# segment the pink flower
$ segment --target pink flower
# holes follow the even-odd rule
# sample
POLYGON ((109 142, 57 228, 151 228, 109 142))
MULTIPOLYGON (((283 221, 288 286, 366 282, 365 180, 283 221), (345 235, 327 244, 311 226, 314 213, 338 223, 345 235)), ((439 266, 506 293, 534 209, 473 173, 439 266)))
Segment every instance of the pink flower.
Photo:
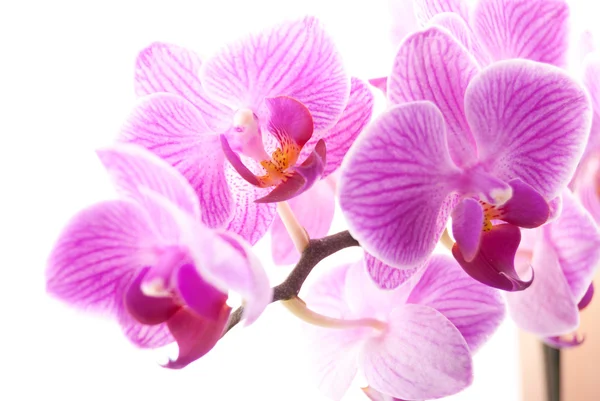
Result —
POLYGON ((219 339, 229 316, 230 309, 226 303, 228 290, 238 292, 246 301, 245 315, 248 323, 253 322, 271 300, 272 293, 266 275, 246 242, 234 234, 223 230, 213 230, 200 223, 201 208, 194 190, 178 172, 156 156, 137 146, 124 144, 97 152, 120 194, 120 200, 105 201, 91 206, 75 215, 63 230, 49 257, 47 271, 47 290, 56 297, 76 307, 109 315, 119 322, 126 336, 136 345, 146 348, 158 347, 176 340, 179 346, 179 357, 165 366, 180 369, 208 352, 219 339))

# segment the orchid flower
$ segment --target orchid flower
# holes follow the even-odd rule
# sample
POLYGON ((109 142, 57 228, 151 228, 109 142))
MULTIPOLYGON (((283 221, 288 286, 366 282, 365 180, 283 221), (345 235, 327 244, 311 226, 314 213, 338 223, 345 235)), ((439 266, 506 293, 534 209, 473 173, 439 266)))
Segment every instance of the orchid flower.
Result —
POLYGON ((443 397, 458 392, 470 384, 472 379, 472 355, 498 327, 504 317, 504 306, 498 291, 483 285, 467 276, 450 257, 435 254, 422 269, 407 277, 399 287, 392 291, 380 290, 368 276, 362 262, 338 267, 321 277, 308 291, 306 301, 310 309, 329 318, 330 327, 307 326, 307 333, 310 337, 311 358, 316 366, 314 373, 318 380, 320 390, 332 399, 341 399, 360 369, 369 385, 369 393, 381 393, 401 399, 427 399, 443 397))
POLYGON ((524 232, 524 240, 517 252, 516 263, 520 269, 525 270, 532 265, 536 273, 536 279, 526 291, 506 294, 510 314, 520 328, 533 333, 545 339, 550 344, 557 347, 578 345, 583 341, 576 336, 571 340, 564 340, 560 337, 574 331, 579 326, 579 311, 588 305, 593 295, 592 278, 600 263, 600 232, 591 216, 567 189, 562 194, 562 212, 556 220, 537 229, 524 232))
POLYGON ((508 60, 495 63, 480 71, 475 61, 463 46, 442 30, 433 27, 408 37, 400 48, 388 86, 389 101, 395 105, 373 122, 355 142, 344 163, 340 180, 340 203, 352 233, 369 253, 393 267, 414 267, 424 262, 435 246, 445 228, 448 218, 452 213, 452 230, 457 242, 452 253, 466 271, 474 278, 488 285, 510 291, 525 289, 532 282, 520 280, 512 263, 521 237, 519 227, 533 228, 545 223, 551 213, 547 202, 558 196, 568 183, 583 152, 591 122, 590 102, 583 88, 557 67, 527 60, 508 60))
POLYGON ((181 368, 201 357, 213 347, 221 336, 231 309, 226 303, 228 290, 239 293, 246 302, 246 323, 253 323, 270 301, 272 293, 265 273, 247 243, 237 235, 221 230, 212 230, 200 222, 201 208, 194 190, 181 175, 164 161, 142 148, 123 144, 97 152, 111 177, 120 196, 118 200, 105 201, 91 206, 74 216, 60 235, 49 257, 47 272, 47 291, 58 298, 76 307, 110 315, 118 321, 127 337, 139 347, 154 348, 176 341, 179 347, 178 359, 169 361, 166 367, 181 368))
POLYGON ((275 205, 254 202, 275 202, 291 198, 309 189, 325 173, 325 143, 348 104, 350 82, 333 42, 315 18, 308 17, 301 20, 288 22, 242 39, 225 47, 205 61, 189 50, 157 42, 141 52, 136 64, 136 92, 143 97, 123 129, 121 140, 136 143, 151 150, 177 168, 188 180, 198 195, 203 212, 203 222, 211 227, 224 227, 239 234, 253 244, 265 234, 275 215, 275 205), (263 132, 268 132, 272 135, 263 139, 263 132))

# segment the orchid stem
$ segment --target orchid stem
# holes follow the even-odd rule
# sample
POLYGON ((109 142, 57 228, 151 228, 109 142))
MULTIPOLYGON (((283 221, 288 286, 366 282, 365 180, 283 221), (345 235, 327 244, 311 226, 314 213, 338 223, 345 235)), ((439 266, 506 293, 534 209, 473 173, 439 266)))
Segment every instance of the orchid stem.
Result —
POLYGON ((308 246, 310 239, 306 231, 298 221, 288 202, 285 201, 277 203, 277 211, 280 217, 298 252, 302 253, 308 246))
POLYGON ((452 251, 452 249, 455 243, 450 236, 447 229, 445 229, 440 239, 440 242, 450 251, 452 251))
POLYGON ((340 329, 366 328, 370 327, 381 331, 385 330, 387 326, 385 323, 375 319, 370 318, 356 319, 348 319, 350 320, 333 318, 323 315, 311 310, 307 307, 305 302, 298 297, 294 297, 288 300, 281 301, 282 305, 286 307, 293 315, 310 324, 325 328, 340 329))

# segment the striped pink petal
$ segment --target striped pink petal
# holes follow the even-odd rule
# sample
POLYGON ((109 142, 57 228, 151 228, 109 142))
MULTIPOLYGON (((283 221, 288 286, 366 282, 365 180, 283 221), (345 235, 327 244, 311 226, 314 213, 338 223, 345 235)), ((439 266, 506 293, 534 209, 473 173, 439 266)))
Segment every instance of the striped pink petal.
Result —
POLYGON ((331 128, 340 116, 346 104, 350 87, 350 82, 344 70, 340 54, 318 20, 312 17, 302 19, 288 22, 230 44, 204 63, 201 69, 201 81, 209 94, 233 109, 250 108, 264 120, 264 98, 285 95, 298 100, 308 108, 313 118, 315 130, 319 131, 331 128))
POLYGON ((224 132, 231 124, 233 111, 224 105, 211 99, 206 93, 200 81, 199 72, 202 63, 198 55, 191 51, 181 47, 164 43, 155 42, 140 52, 136 61, 135 80, 135 88, 137 96, 142 96, 160 92, 164 92, 178 95, 189 101, 192 105, 196 107, 213 131, 224 132))
POLYGON ((568 183, 583 152, 591 122, 591 108, 585 90, 564 72, 555 67, 527 60, 508 60, 491 64, 472 80, 465 96, 465 111, 469 124, 476 139, 481 163, 498 178, 507 182, 518 177, 548 200, 557 196, 568 183))
POLYGON ((515 58, 522 58, 561 66, 565 66, 568 47, 568 26, 569 8, 565 1, 557 0, 479 0, 473 14, 474 29, 478 37, 487 48, 494 60, 499 60, 515 58))
POLYGON ((404 269, 396 268, 386 264, 365 251, 364 259, 366 268, 373 281, 382 289, 387 290, 395 289, 396 288, 405 282, 417 272, 418 268, 404 269))

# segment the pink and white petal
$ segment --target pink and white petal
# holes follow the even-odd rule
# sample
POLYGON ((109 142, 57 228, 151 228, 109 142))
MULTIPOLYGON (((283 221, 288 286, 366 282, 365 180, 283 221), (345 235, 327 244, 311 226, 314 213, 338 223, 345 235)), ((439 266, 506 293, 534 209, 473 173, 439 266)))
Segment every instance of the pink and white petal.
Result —
POLYGON ((523 291, 507 293, 506 298, 509 309, 509 313, 518 326, 522 329, 544 337, 558 336, 573 331, 579 325, 579 314, 577 303, 561 270, 560 263, 554 248, 545 236, 541 234, 534 249, 531 264, 535 274, 535 278, 529 288, 523 291))
POLYGON ((448 145, 452 158, 457 165, 464 166, 475 160, 477 153, 475 142, 464 114, 464 95, 470 81, 479 71, 476 61, 468 51, 444 29, 432 27, 426 30, 418 32, 408 37, 402 44, 395 59, 393 69, 388 81, 388 97, 391 103, 398 104, 414 101, 428 100, 436 104, 442 113, 448 129, 448 145))
POLYGON ((600 148, 600 58, 595 53, 585 58, 584 63, 583 82, 591 98, 593 113, 593 120, 587 147, 586 148, 586 155, 597 152, 600 148))
POLYGON ((159 42, 155 42, 140 52, 136 60, 135 81, 135 90, 138 97, 159 92, 164 92, 178 95, 189 101, 192 105, 198 109, 204 119, 212 129, 219 133, 224 131, 232 125, 233 111, 224 105, 211 99, 202 86, 199 76, 200 67, 202 63, 198 55, 187 49, 177 46, 159 42))
POLYGON ((253 186, 244 180, 235 172, 231 166, 227 166, 226 170, 226 174, 230 187, 235 205, 234 215, 226 229, 239 235, 253 245, 265 235, 274 220, 276 213, 276 204, 272 203, 257 203, 254 201, 267 195, 270 188, 260 188, 253 186))
POLYGON ((364 259, 366 268, 371 278, 381 289, 388 290, 394 289, 401 285, 414 275, 419 268, 405 269, 400 269, 388 265, 366 252, 365 251, 364 259))
POLYGON ((569 8, 565 1, 555 0, 479 0, 473 14, 473 23, 476 34, 487 48, 494 60, 521 58, 552 64, 561 67, 566 66, 569 34, 568 29, 569 8))
POLYGON ((469 21, 468 11, 468 3, 464 0, 414 0, 415 13, 416 13, 418 19, 423 26, 427 24, 434 16, 441 13, 450 12, 455 13, 461 17, 465 21, 469 21))
POLYGON ((166 323, 155 325, 147 325, 138 322, 125 312, 119 316, 119 323, 124 334, 136 347, 151 349, 158 348, 169 344, 175 341, 175 340, 171 334, 166 323))
POLYGON ((128 285, 134 278, 138 270, 154 261, 150 248, 158 242, 143 210, 133 203, 124 201, 109 201, 99 203, 81 211, 71 219, 60 235, 51 252, 47 263, 46 274, 46 289, 52 295, 76 307, 117 315, 124 312, 123 297, 128 285))
POLYGON ((575 299, 578 303, 585 294, 592 281, 594 275, 600 265, 600 232, 592 217, 583 207, 570 191, 566 190, 563 193, 563 210, 559 218, 547 227, 549 238, 556 252, 560 266, 575 299))
POLYGON ((143 98, 136 107, 121 131, 119 140, 142 146, 151 151, 176 168, 189 182, 198 196, 203 222, 211 227, 220 227, 227 223, 233 213, 234 206, 224 173, 224 157, 218 136, 207 126, 202 117, 193 105, 183 98, 171 94, 161 93, 143 98))
POLYGON ((498 178, 507 182, 515 178, 519 178, 549 200, 560 194, 571 178, 584 149, 591 123, 591 106, 584 89, 563 71, 553 66, 526 60, 507 60, 490 65, 471 81, 465 96, 465 112, 477 144, 481 163, 498 178))
POLYGON ((425 261, 436 245, 444 229, 450 210, 447 200, 453 190, 452 183, 459 171, 452 162, 446 146, 444 120, 439 110, 431 102, 415 102, 394 107, 385 112, 366 129, 353 145, 343 165, 339 186, 340 205, 347 219, 350 231, 361 244, 365 250, 384 262, 393 266, 414 267, 425 261))
POLYGON ((361 351, 360 362, 369 385, 379 391, 403 399, 426 399, 439 398, 456 393, 470 385, 473 379, 471 353, 467 344, 457 328, 438 311, 423 305, 408 304, 394 310, 389 317, 389 329, 381 335, 368 340, 361 351))
POLYGON ((372 93, 367 84, 357 78, 352 76, 350 96, 347 105, 335 126, 325 133, 313 135, 311 139, 304 147, 299 158, 301 160, 307 157, 321 138, 324 140, 327 148, 327 162, 325 169, 324 176, 327 176, 337 170, 340 166, 344 157, 352 144, 365 127, 370 120, 372 115, 374 98, 372 93))
POLYGON ((352 264, 344 264, 336 267, 321 275, 313 284, 309 286, 305 296, 303 298, 311 310, 324 315, 335 318, 346 318, 351 317, 351 312, 347 302, 345 289, 346 285, 346 277, 352 264))
POLYGON ((489 339, 502 322, 505 316, 505 309, 503 300, 497 290, 482 284, 468 276, 454 259, 444 255, 433 255, 421 276, 415 277, 413 287, 407 302, 428 306, 435 309, 441 313, 455 325, 464 337, 471 351, 474 352, 489 339))
POLYGON ((313 116, 315 132, 331 128, 339 118, 346 104, 350 87, 349 79, 345 72, 341 57, 332 40, 324 30, 321 23, 313 17, 307 17, 303 19, 291 21, 247 37, 229 45, 206 62, 201 69, 201 80, 209 94, 233 109, 249 108, 264 119, 264 98, 284 95, 292 97, 305 105, 313 116))
MULTIPOLYGON (((299 222, 306 230, 310 238, 320 238, 325 236, 328 232, 332 223, 335 209, 335 198, 333 189, 327 181, 321 180, 316 183, 312 188, 299 196, 289 200, 290 206, 299 222)), ((293 243, 279 216, 276 216, 271 229, 271 245, 273 260, 277 265, 294 264, 298 261, 300 256, 293 243)))

